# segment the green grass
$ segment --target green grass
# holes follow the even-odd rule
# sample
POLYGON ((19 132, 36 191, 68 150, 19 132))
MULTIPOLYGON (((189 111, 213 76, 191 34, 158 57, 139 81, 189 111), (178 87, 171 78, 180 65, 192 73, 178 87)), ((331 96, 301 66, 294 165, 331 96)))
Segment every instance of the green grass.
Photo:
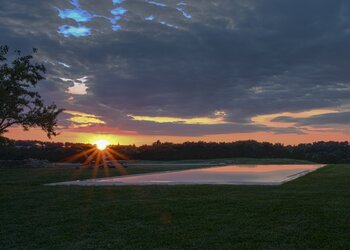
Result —
MULTIPOLYGON (((0 249, 7 249, 199 249, 350 249, 350 165, 331 165, 282 186, 271 187, 237 186, 176 186, 118 187, 53 187, 42 185, 47 183, 88 178, 94 175, 93 170, 57 169, 16 169, 0 170, 0 249)), ((147 171, 143 168, 129 168, 129 173, 138 173, 148 171, 156 171, 160 169, 150 167, 147 171)), ((101 169, 96 177, 103 177, 105 173, 101 169)), ((111 175, 117 175, 116 170, 111 170, 111 175)))

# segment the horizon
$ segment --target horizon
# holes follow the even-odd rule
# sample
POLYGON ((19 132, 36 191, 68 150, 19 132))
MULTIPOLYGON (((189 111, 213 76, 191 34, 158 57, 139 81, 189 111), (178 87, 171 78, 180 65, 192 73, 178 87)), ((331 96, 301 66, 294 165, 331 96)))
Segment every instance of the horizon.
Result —
POLYGON ((196 144, 201 143, 208 143, 208 144, 212 143, 219 144, 224 143, 231 144, 229 143, 246 142, 269 143, 275 145, 280 144, 283 146, 299 146, 305 144, 329 143, 350 143, 350 141, 346 140, 330 140, 326 141, 322 140, 318 140, 310 142, 304 142, 293 144, 287 144, 278 142, 260 141, 252 139, 247 139, 228 141, 230 140, 224 141, 209 141, 211 140, 206 141, 196 140, 198 141, 193 140, 181 141, 177 142, 171 141, 163 141, 155 139, 154 141, 145 143, 137 144, 133 143, 129 144, 123 144, 117 141, 117 143, 113 142, 113 139, 108 139, 108 137, 98 136, 97 135, 96 139, 90 141, 92 142, 68 141, 61 141, 49 139, 45 140, 27 139, 15 139, 7 137, 2 137, 12 140, 16 142, 31 142, 50 143, 73 144, 96 145, 101 141, 105 141, 107 147, 112 146, 134 146, 138 147, 145 146, 151 146, 156 143, 160 142, 162 144, 172 143, 173 144, 181 144, 192 143, 196 144))
MULTIPOLYGON (((262 3, 256 0, 246 1, 233 0, 211 1, 175 0, 139 1, 119 0, 89 1, 82 0, 48 1, 40 0, 36 6, 24 0, 3 2, 0 12, 1 34, 0 45, 9 45, 11 50, 19 49, 26 53, 32 48, 39 48, 36 60, 44 63, 47 68, 46 79, 37 85, 37 89, 47 104, 53 102, 65 110, 58 118, 58 134, 51 142, 93 143, 98 140, 108 140, 111 144, 138 145, 150 144, 157 140, 178 143, 189 141, 224 142, 251 140, 292 145, 322 141, 350 141, 350 77, 347 63, 350 59, 349 36, 350 18, 343 14, 350 8, 349 2, 309 1, 296 0, 292 2, 269 0, 262 3)), ((49 141, 40 129, 25 131, 18 127, 10 129, 4 136, 11 139, 49 141)))

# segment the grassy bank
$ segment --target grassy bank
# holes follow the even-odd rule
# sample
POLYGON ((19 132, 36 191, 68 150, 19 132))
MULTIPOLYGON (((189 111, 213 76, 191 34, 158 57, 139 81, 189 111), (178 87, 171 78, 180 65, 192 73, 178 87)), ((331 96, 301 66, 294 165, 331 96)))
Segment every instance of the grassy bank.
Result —
MULTIPOLYGON (((331 165, 287 184, 277 187, 221 186, 113 187, 49 187, 42 184, 55 182, 106 176, 104 171, 65 169, 24 169, 0 170, 0 213, 1 223, 0 239, 1 249, 133 249, 142 248, 151 249, 158 248, 169 249, 190 248, 217 249, 230 249, 234 248, 247 249, 259 248, 270 249, 304 249, 308 248, 321 249, 350 249, 349 233, 350 229, 350 165, 331 165)), ((128 169, 129 174, 160 170, 159 168, 135 168, 128 169)), ((118 175, 117 170, 110 170, 109 175, 118 175)))

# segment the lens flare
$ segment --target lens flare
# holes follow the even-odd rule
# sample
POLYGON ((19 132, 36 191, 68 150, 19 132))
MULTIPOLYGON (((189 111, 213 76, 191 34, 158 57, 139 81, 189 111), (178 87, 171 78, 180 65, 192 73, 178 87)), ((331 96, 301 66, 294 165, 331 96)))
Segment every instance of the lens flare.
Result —
POLYGON ((95 144, 97 148, 98 149, 101 151, 105 150, 110 144, 110 142, 106 140, 100 139, 102 140, 100 140, 95 141, 94 145, 95 144))

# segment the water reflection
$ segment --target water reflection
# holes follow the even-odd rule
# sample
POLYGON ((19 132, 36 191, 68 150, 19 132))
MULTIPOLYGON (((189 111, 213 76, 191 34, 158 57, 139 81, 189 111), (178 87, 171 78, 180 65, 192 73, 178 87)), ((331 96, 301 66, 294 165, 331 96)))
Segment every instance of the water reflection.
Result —
POLYGON ((200 172, 206 172, 227 173, 235 173, 239 172, 254 173, 263 173, 277 171, 290 171, 307 170, 311 170, 311 171, 316 169, 320 167, 317 165, 234 165, 232 166, 216 167, 198 170, 200 172))
POLYGON ((206 184, 246 185, 279 185, 295 179, 319 168, 323 167, 323 165, 258 165, 240 166, 234 165, 236 166, 213 167, 209 168, 185 170, 181 171, 165 172, 156 173, 131 176, 115 177, 100 179, 61 183, 60 185, 81 185, 86 186, 95 185, 99 186, 118 185, 183 185, 206 184))

